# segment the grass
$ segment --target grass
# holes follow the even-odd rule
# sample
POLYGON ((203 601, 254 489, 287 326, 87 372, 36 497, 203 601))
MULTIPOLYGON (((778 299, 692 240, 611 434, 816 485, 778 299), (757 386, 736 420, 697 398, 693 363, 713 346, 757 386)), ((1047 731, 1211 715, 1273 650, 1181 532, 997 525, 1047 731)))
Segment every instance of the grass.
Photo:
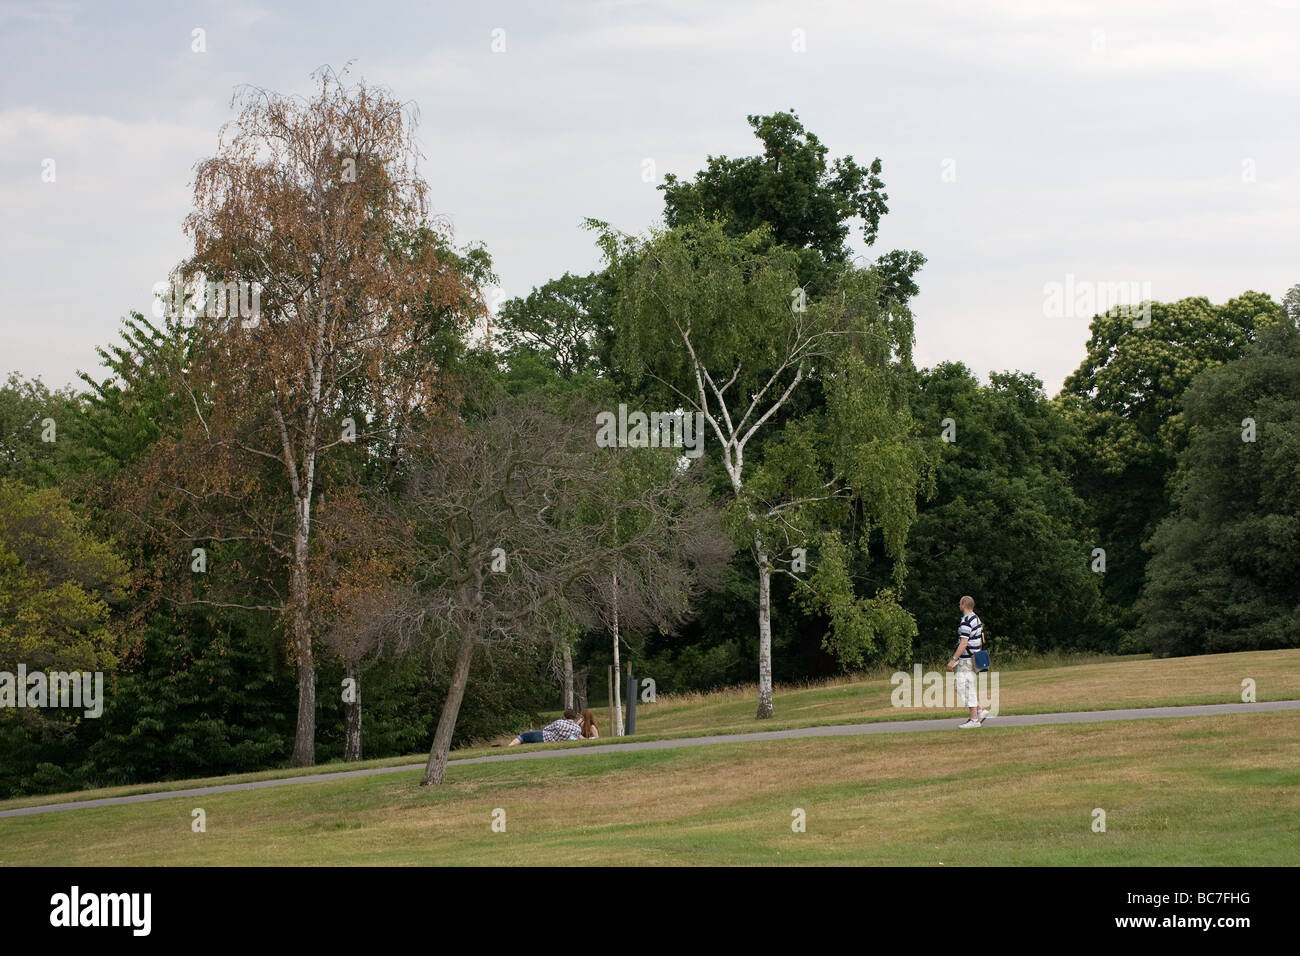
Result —
POLYGON ((1188 865, 1294 865, 1300 861, 1300 715, 1263 713, 1058 726, 989 728, 962 738, 952 731, 722 744, 705 748, 618 753, 450 767, 443 788, 420 788, 418 771, 0 820, 0 864, 75 865, 595 864, 1188 865), (191 833, 191 811, 205 810, 207 832, 191 833), (806 813, 806 833, 791 832, 792 810, 806 813), (1106 811, 1106 833, 1092 832, 1095 808, 1106 811), (492 813, 505 810, 506 832, 492 832, 492 813))
MULTIPOLYGON (((1036 713, 1240 702, 1244 677, 1256 680, 1258 700, 1300 699, 1300 650, 1291 649, 1156 660, 1148 657, 1117 658, 1094 655, 1055 655, 1011 662, 996 661, 999 672, 999 714, 1036 713)), ((933 710, 892 707, 890 671, 875 672, 775 690, 775 718, 759 722, 754 716, 758 689, 753 685, 705 694, 657 695, 657 702, 638 704, 637 735, 621 740, 646 740, 886 720, 931 718, 937 715, 933 710)), ((336 762, 305 769, 285 768, 222 777, 148 783, 0 801, 0 809, 134 794, 425 762, 425 753, 349 763, 336 762)), ((488 742, 455 750, 452 760, 501 752, 488 742)), ((620 740, 609 737, 608 708, 596 709, 604 744, 620 740)), ((574 743, 533 746, 528 749, 555 749, 586 746, 574 743)), ((497 739, 498 747, 510 738, 497 739)))
MULTIPOLYGON (((1008 667, 999 664, 999 714, 1036 713, 1241 702, 1243 678, 1255 679, 1257 700, 1300 699, 1300 650, 1291 649, 1156 660, 1148 657, 1116 658, 1087 658, 1082 662, 1043 668, 1038 661, 1008 667)), ((752 686, 706 695, 659 696, 655 704, 638 704, 637 736, 738 732, 825 724, 933 717, 935 712, 892 707, 890 675, 882 672, 865 677, 845 678, 807 687, 779 690, 775 702, 776 718, 759 724, 753 719, 758 690, 752 686)))

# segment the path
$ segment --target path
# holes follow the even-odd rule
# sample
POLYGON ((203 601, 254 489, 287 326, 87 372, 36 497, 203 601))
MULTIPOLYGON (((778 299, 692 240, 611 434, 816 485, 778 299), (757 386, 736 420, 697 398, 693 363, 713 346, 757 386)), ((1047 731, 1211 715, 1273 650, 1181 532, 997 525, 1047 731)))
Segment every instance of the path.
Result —
MULTIPOLYGON (((747 742, 833 736, 848 736, 955 729, 961 718, 948 717, 936 719, 873 722, 642 741, 537 751, 515 750, 497 755, 452 760, 448 767, 515 760, 564 758, 602 753, 683 748, 737 742, 747 742)), ((999 727, 1098 722, 1300 710, 1300 700, 1279 701, 1000 716, 989 718, 988 726, 962 733, 987 733, 999 727)), ((421 770, 424 763, 313 774, 286 778, 222 785, 216 785, 27 807, 0 811, 0 818, 222 793, 421 770)))

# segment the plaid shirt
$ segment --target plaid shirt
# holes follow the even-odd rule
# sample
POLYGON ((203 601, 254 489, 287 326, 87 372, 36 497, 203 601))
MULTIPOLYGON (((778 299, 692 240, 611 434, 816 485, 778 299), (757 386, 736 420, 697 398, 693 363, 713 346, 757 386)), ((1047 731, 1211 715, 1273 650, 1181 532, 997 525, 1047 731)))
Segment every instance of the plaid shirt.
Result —
POLYGON ((542 730, 543 742, 552 742, 581 739, 581 725, 564 717, 545 726, 542 730))

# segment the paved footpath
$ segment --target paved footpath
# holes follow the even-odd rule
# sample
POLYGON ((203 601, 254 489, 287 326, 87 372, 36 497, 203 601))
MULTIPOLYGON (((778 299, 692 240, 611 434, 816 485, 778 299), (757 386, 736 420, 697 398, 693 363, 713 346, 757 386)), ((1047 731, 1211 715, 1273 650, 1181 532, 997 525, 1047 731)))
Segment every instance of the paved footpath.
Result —
MULTIPOLYGON (((672 749, 728 743, 834 736, 853 736, 888 733, 954 730, 962 718, 947 717, 938 719, 886 721, 631 742, 536 751, 512 749, 503 754, 452 760, 448 767, 514 760, 548 759, 630 751, 672 749)), ((986 733, 1000 727, 1082 723, 1300 710, 1300 700, 1279 701, 998 716, 988 718, 985 727, 961 733, 986 733)), ((314 774, 286 778, 182 789, 35 806, 0 811, 0 818, 222 793, 320 782, 366 776, 422 770, 424 763, 314 774)))

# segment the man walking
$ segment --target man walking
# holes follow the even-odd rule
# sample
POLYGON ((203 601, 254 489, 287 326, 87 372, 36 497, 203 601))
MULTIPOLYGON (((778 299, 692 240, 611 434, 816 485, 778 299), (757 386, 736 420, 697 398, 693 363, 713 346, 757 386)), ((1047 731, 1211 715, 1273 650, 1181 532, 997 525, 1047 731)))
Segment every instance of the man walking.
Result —
POLYGON ((983 648, 983 624, 974 612, 974 599, 970 596, 963 596, 959 603, 961 618, 959 626, 959 643, 956 651, 946 666, 949 671, 954 670, 958 702, 970 710, 969 719, 958 726, 962 729, 978 728, 989 715, 989 710, 979 708, 973 659, 974 654, 983 648))

